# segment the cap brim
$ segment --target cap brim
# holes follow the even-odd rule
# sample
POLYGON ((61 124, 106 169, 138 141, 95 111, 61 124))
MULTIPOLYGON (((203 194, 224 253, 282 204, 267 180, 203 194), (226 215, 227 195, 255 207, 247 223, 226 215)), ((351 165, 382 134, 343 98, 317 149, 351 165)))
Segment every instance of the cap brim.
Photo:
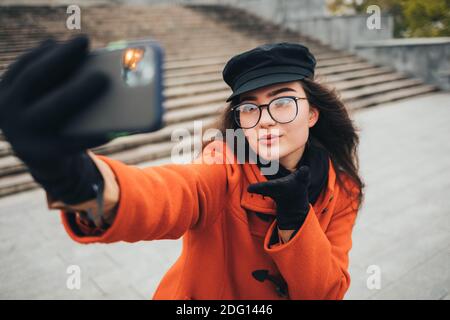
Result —
POLYGON ((247 92, 264 87, 270 85, 304 79, 306 76, 298 74, 288 73, 290 74, 272 74, 256 78, 249 81, 245 83, 234 92, 226 101, 227 102, 231 101, 235 97, 243 93, 247 92))

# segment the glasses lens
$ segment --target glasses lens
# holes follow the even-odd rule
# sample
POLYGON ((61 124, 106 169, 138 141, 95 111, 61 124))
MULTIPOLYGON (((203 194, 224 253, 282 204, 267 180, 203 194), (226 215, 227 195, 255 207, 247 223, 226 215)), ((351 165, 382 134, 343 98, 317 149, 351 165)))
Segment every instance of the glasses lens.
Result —
POLYGON ((294 120, 297 114, 297 105, 295 99, 288 97, 283 97, 273 101, 269 106, 269 110, 274 120, 280 123, 285 123, 290 122, 294 120))
POLYGON ((235 118, 238 125, 242 128, 250 128, 254 127, 257 123, 259 119, 260 115, 260 111, 258 107, 256 105, 252 104, 245 104, 238 106, 235 110, 235 118))

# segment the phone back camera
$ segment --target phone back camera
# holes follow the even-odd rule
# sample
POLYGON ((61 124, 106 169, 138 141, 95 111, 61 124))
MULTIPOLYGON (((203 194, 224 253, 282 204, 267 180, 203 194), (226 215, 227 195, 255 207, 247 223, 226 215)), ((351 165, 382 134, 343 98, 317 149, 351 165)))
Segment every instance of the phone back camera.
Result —
POLYGON ((151 48, 145 47, 133 47, 124 49, 122 59, 122 77, 128 86, 132 87, 149 85, 148 84, 152 81, 155 74, 154 57, 154 53, 151 48))

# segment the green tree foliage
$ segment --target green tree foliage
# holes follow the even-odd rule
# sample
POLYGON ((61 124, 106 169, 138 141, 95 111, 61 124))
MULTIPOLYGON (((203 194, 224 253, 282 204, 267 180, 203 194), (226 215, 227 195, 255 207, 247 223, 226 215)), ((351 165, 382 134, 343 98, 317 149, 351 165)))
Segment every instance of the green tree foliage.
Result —
POLYGON ((327 0, 328 8, 333 14, 366 13, 367 6, 374 5, 378 5, 382 11, 393 15, 394 19, 394 37, 427 37, 450 36, 450 0, 356 0, 327 0))

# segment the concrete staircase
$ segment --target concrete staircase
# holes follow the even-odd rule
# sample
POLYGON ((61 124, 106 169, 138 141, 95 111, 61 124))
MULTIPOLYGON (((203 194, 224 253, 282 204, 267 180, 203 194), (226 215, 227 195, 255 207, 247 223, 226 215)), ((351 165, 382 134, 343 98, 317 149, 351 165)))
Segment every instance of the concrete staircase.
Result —
MULTIPOLYGON (((221 72, 224 65, 231 56, 264 43, 282 41, 301 42, 309 47, 318 60, 317 71, 319 78, 337 89, 351 111, 390 101, 427 93, 438 89, 384 67, 373 65, 347 52, 337 51, 243 11, 223 6, 176 6, 172 5, 144 6, 121 6, 109 5, 82 8, 82 32, 90 35, 92 47, 96 48, 104 46, 109 42, 124 39, 154 38, 162 43, 166 50, 165 77, 165 127, 156 132, 119 138, 93 150, 98 154, 103 154, 127 163, 142 166, 169 162, 172 147, 177 143, 171 141, 171 132, 177 128, 184 128, 193 132, 193 120, 202 120, 204 125, 211 124, 225 105, 225 99, 231 92, 222 79, 221 72)), ((0 77, 10 63, 20 54, 49 36, 62 40, 69 38, 79 32, 65 29, 66 7, 26 7, 13 6, 0 8, 0 77)), ((13 154, 9 145, 0 134, 0 197, 37 187, 25 167, 13 154)))

